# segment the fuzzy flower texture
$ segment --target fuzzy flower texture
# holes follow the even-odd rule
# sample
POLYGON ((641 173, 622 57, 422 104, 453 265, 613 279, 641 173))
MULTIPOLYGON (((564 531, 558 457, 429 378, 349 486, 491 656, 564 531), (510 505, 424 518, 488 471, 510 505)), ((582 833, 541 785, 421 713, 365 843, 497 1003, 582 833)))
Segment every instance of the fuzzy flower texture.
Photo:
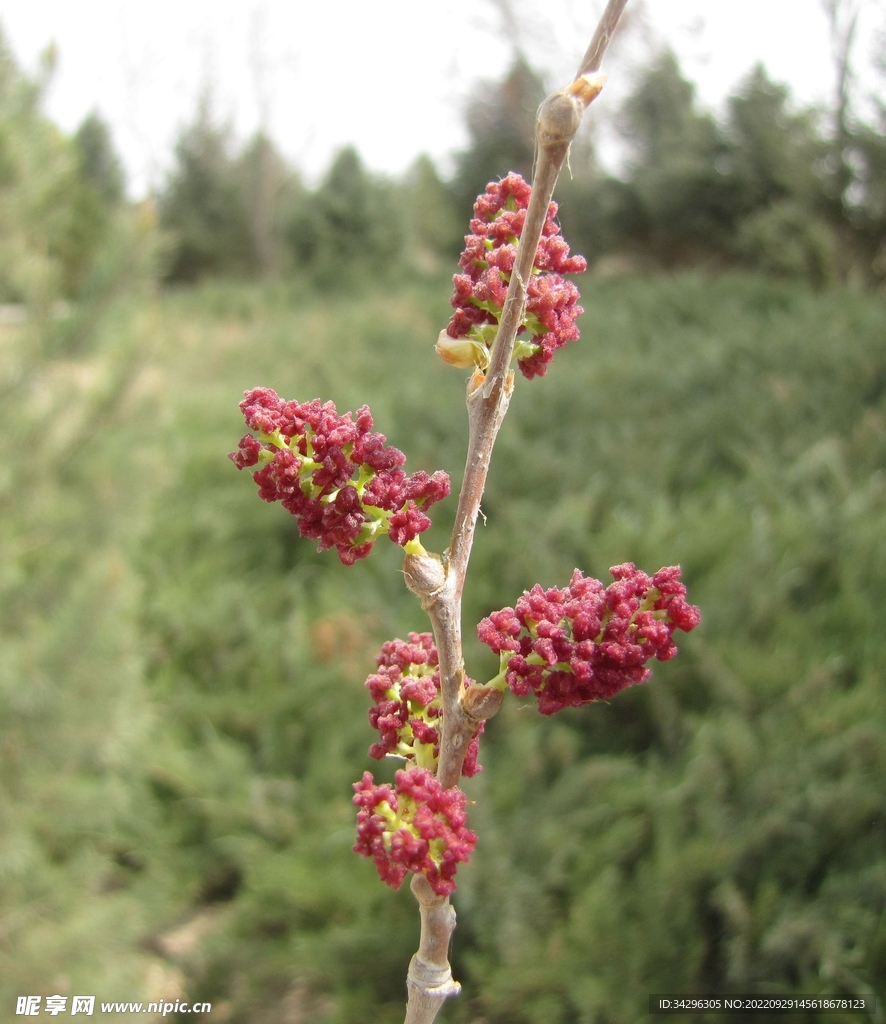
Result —
MULTIPOLYGON (((396 788, 377 784, 369 771, 355 787, 354 803, 359 807, 355 852, 373 859, 382 880, 397 889, 408 871, 424 874, 438 895, 448 895, 455 890, 454 877, 458 864, 468 860, 476 842, 476 835, 465 827, 464 795, 457 787, 444 791, 434 776, 439 754, 440 678, 437 652, 431 633, 410 633, 408 641, 397 639, 385 643, 377 659, 377 670, 365 682, 376 704, 369 711, 369 722, 379 733, 379 740, 370 747, 369 754, 378 760, 388 756, 404 758, 408 767, 396 773, 396 788)), ((481 726, 468 748, 461 774, 471 776, 481 770, 477 758, 481 726)))
MULTIPOLYGON (((455 291, 451 302, 455 312, 437 344, 438 355, 449 363, 466 368, 475 365, 485 371, 501 316, 530 199, 531 187, 519 174, 510 173, 505 179, 488 184, 486 192, 477 199, 460 265, 464 272, 453 277, 455 291)), ((575 320, 584 310, 577 304, 579 292, 562 274, 583 272, 588 266, 584 256, 569 256, 569 248, 554 219, 558 204, 550 203, 527 291, 526 310, 515 348, 519 368, 527 379, 544 376, 556 350, 580 336, 575 320)))
POLYGON ((644 664, 653 657, 663 662, 678 653, 672 637, 675 628, 688 632, 700 623, 700 609, 687 603, 679 566, 663 568, 651 577, 636 568, 632 562, 609 569, 615 581, 605 588, 598 580, 586 578, 576 569, 567 588, 544 590, 538 585, 523 594, 514 608, 505 608, 482 620, 478 627, 479 638, 501 657, 501 673, 492 684, 509 688, 518 696, 536 695, 539 712, 549 715, 567 707, 577 707, 598 699, 609 699, 625 687, 646 681, 651 671, 644 664))
POLYGON ((476 843, 476 834, 466 828, 465 795, 458 787, 444 790, 431 771, 417 766, 396 772, 394 788, 387 784, 376 785, 370 772, 365 772, 361 782, 354 785, 355 793, 354 802, 359 808, 355 852, 374 859, 380 878, 396 890, 409 871, 424 874, 436 894, 449 896, 456 888, 454 877, 458 864, 467 861, 476 843))
POLYGON ((385 533, 396 543, 405 547, 431 525, 424 510, 450 493, 449 475, 439 470, 430 476, 422 470, 408 477, 401 468, 406 458, 398 449, 385 445, 385 436, 371 431, 373 421, 367 405, 358 410, 355 421, 350 413, 339 415, 332 402, 321 403, 319 398, 303 404, 283 400, 269 387, 250 390, 240 405, 248 427, 259 436, 245 435, 239 442, 238 451, 228 455, 239 469, 259 467, 253 475, 263 501, 278 501, 297 518, 300 536, 319 540, 318 550, 335 547, 342 563, 349 565, 368 555, 376 539, 385 533))
MULTIPOLYGON (((369 676, 365 684, 376 703, 369 711, 369 722, 379 733, 379 741, 370 746, 369 755, 379 760, 387 756, 400 757, 421 767, 436 771, 440 739, 438 727, 441 710, 441 685, 437 650, 431 633, 409 633, 409 641, 397 639, 386 642, 376 660, 377 671, 369 676)), ((469 778, 482 770, 477 762, 479 739, 485 722, 469 743, 461 774, 469 778)), ((466 677, 465 686, 473 685, 473 680, 466 677)))

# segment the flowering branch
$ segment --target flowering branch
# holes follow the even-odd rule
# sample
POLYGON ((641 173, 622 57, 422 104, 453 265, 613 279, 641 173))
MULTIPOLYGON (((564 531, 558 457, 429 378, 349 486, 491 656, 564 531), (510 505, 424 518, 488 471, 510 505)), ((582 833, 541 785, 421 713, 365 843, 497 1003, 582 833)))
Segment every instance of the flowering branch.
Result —
POLYGON ((374 701, 368 720, 379 736, 368 752, 374 758, 396 757, 405 762, 392 784, 376 784, 370 771, 353 788, 358 811, 356 852, 374 861, 381 880, 398 889, 409 872, 421 915, 421 943, 409 966, 406 1024, 431 1024, 445 1000, 460 991, 447 958, 456 915, 449 902, 458 866, 468 860, 478 838, 467 826, 466 800, 458 781, 481 770, 476 754, 486 720, 497 714, 507 689, 521 697, 534 696, 543 715, 606 698, 649 677, 648 660, 667 660, 676 653, 673 631, 694 629, 700 612, 686 602, 679 567, 664 568, 650 577, 630 563, 614 567, 609 587, 576 571, 565 589, 533 587, 511 607, 493 613, 478 625, 479 637, 501 658, 498 675, 483 686, 466 676, 462 650, 460 603, 493 447, 515 386, 512 359, 527 380, 544 375, 557 349, 578 337, 578 289, 564 276, 587 269, 584 257, 571 255, 557 224, 553 190, 585 110, 604 85, 598 68, 627 0, 610 0, 574 82, 545 100, 538 112, 536 175, 532 187, 512 172, 478 197, 454 285, 453 314, 435 347, 446 363, 473 370, 467 389, 469 436, 467 463, 449 548, 442 557, 427 552, 417 538, 431 524, 426 510, 450 492, 445 472, 405 474, 405 456, 375 432, 368 407, 340 416, 333 403, 285 401, 269 388, 253 388, 240 404, 249 430, 230 457, 239 469, 252 469, 261 499, 280 502, 296 519, 301 536, 319 541, 319 550, 334 547, 345 566, 367 557, 383 535, 405 549, 404 578, 428 614, 434 631, 386 642, 366 683, 374 701))
MULTIPOLYGON (((475 687, 466 689, 461 636, 461 600, 479 511, 495 440, 505 415, 513 388, 513 372, 509 369, 526 304, 527 290, 548 214, 554 188, 585 109, 601 90, 605 79, 597 73, 627 0, 609 0, 589 49, 573 82, 544 101, 538 113, 536 170, 515 263, 485 375, 477 368, 468 383, 469 442, 465 473, 447 557, 442 564, 426 556, 406 556, 405 571, 407 584, 420 598, 431 619, 439 657, 443 720, 437 779, 445 789, 457 785, 468 746, 482 721, 496 714, 504 697, 501 690, 482 693, 475 687)), ((431 964, 442 978, 451 979, 447 948, 454 924, 454 913, 431 917, 438 908, 426 886, 419 882, 412 886, 422 912, 422 934, 419 950, 410 966, 408 981, 409 999, 406 1024, 430 1024, 452 989, 438 982, 432 989, 423 978, 418 965, 431 964)))

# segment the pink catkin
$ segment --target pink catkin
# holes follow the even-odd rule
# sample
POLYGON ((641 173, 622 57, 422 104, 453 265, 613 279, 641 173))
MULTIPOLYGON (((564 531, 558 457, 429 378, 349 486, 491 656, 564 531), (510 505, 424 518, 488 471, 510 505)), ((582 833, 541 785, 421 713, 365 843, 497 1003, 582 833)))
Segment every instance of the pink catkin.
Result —
MULTIPOLYGON (((368 713, 370 725, 379 732, 379 738, 369 749, 369 755, 378 760, 389 754, 399 753, 409 759, 408 749, 413 738, 421 743, 432 745, 434 759, 439 756, 440 679, 437 650, 431 633, 408 633, 409 641, 397 639, 386 642, 376 660, 377 671, 369 676, 365 683, 375 703, 368 713)), ((462 776, 471 777, 483 769, 478 763, 479 742, 485 723, 481 724, 468 746, 462 769, 462 776)), ((474 681, 466 677, 465 687, 472 685, 474 681)))
POLYGON ((353 851, 373 860, 382 880, 395 889, 399 888, 406 874, 411 871, 425 875, 435 893, 441 896, 449 896, 457 888, 454 878, 459 863, 467 862, 476 843, 477 836, 466 827, 465 796, 459 788, 443 789, 430 770, 414 767, 396 772, 394 788, 387 784, 376 785, 370 772, 365 772, 361 781, 354 784, 354 803, 359 809, 357 819, 357 840, 353 851), (382 811, 383 803, 399 817, 394 824, 382 811))
MULTIPOLYGON (((464 338, 483 325, 498 324, 517 253, 517 241, 522 232, 532 187, 518 174, 512 173, 498 182, 492 182, 475 203, 470 235, 465 238, 466 247, 459 261, 464 272, 453 277, 454 293, 451 303, 455 310, 446 331, 452 339, 464 338)), ((556 350, 580 336, 575 320, 584 311, 577 304, 579 296, 576 286, 563 278, 562 274, 583 272, 588 266, 583 256, 572 256, 555 220, 558 204, 551 202, 533 267, 540 273, 533 274, 527 286, 526 331, 532 325, 531 343, 534 347, 533 353, 518 360, 519 369, 528 380, 545 374, 556 350)))
POLYGON ((365 537, 366 528, 374 522, 383 522, 389 538, 403 547, 431 525, 425 510, 450 493, 449 476, 440 470, 430 475, 421 471, 410 477, 401 469, 406 457, 396 448, 385 445, 385 436, 372 431, 373 419, 366 405, 355 414, 338 415, 334 403, 284 401, 271 388, 255 388, 239 403, 249 428, 263 436, 261 440, 247 433, 229 458, 241 469, 261 466, 253 473, 262 501, 279 501, 296 518, 301 536, 317 540, 319 550, 335 547, 343 564, 351 564, 369 554, 377 535, 365 537), (361 497, 353 483, 361 476, 365 484, 361 497))
POLYGON ((668 660, 678 652, 672 638, 674 630, 691 631, 700 622, 700 610, 686 602, 679 566, 663 568, 651 578, 629 562, 610 569, 614 582, 607 587, 575 570, 567 588, 544 590, 538 585, 523 594, 514 608, 505 608, 482 620, 478 627, 479 639, 507 660, 505 679, 511 691, 520 696, 535 695, 540 713, 547 714, 610 697, 630 685, 647 681, 651 671, 644 665, 651 659, 668 660))

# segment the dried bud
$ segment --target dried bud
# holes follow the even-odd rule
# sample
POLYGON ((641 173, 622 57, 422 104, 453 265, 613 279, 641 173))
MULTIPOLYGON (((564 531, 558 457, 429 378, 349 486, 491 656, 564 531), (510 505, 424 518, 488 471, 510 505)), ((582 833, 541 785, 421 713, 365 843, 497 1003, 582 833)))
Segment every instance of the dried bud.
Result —
POLYGON ((444 584, 446 577, 446 573, 439 556, 428 554, 421 555, 408 553, 404 560, 404 574, 407 587, 414 593, 420 597, 429 597, 436 593, 444 584))
POLYGON ((484 721, 494 716, 499 710, 504 698, 504 691, 496 687, 473 684, 466 691, 461 701, 462 707, 466 714, 475 721, 484 721))

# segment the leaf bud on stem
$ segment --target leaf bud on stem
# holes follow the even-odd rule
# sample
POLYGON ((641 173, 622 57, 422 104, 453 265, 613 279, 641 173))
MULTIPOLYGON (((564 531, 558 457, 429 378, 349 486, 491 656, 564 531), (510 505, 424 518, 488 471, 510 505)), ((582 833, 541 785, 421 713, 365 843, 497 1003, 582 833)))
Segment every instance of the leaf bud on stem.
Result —
POLYGON ((410 550, 410 545, 407 545, 403 571, 406 585, 408 589, 419 597, 423 601, 434 598, 446 581, 446 571, 439 556, 425 551, 418 542, 413 542, 422 551, 410 550))

